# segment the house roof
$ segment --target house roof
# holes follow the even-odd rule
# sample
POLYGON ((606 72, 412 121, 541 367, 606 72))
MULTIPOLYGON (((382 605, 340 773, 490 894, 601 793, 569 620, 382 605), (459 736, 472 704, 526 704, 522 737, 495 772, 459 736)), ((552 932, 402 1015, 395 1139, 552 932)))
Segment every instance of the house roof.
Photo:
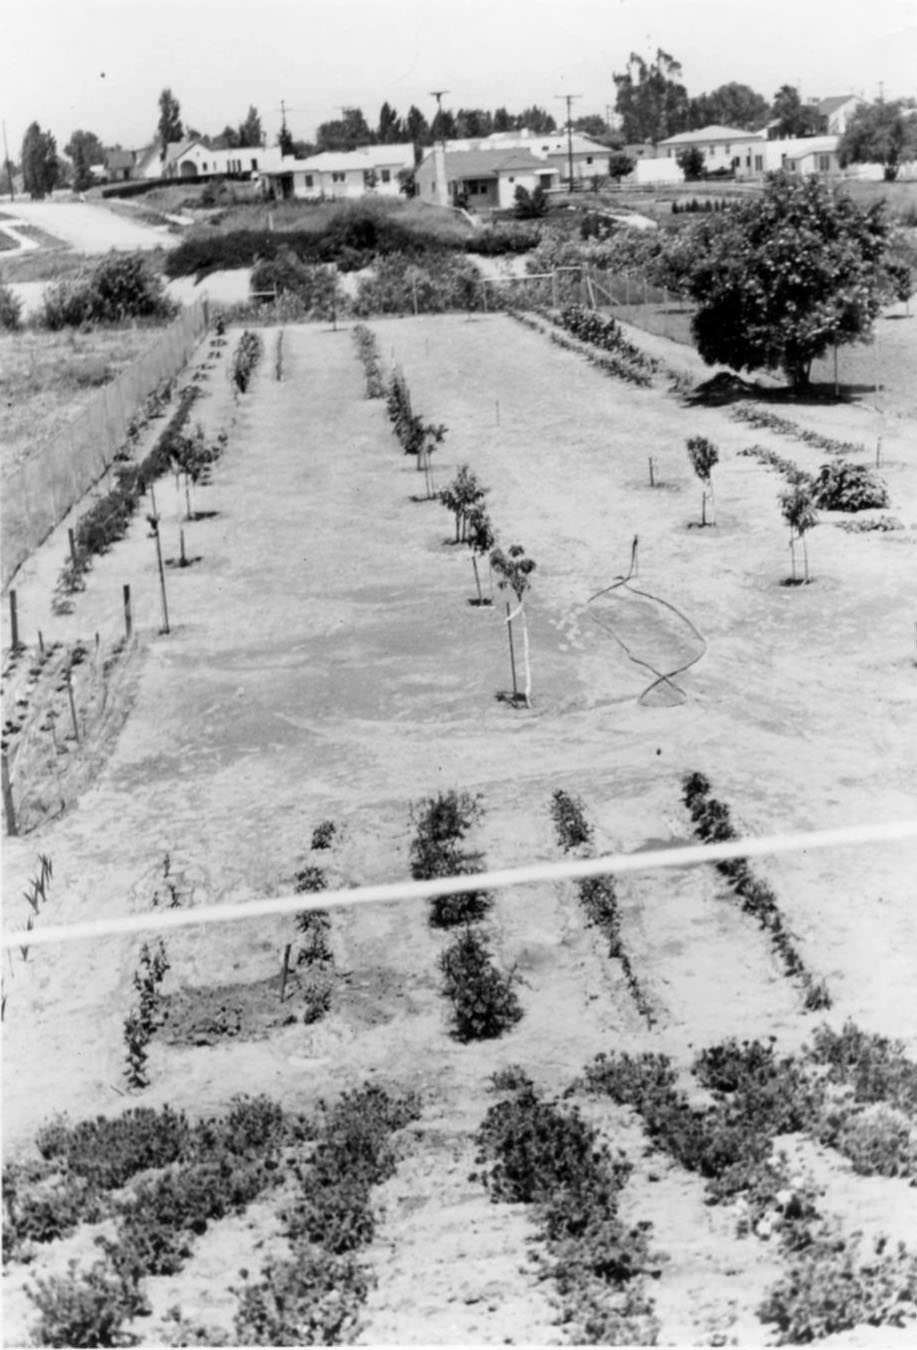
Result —
POLYGON ((825 116, 829 116, 836 111, 851 101, 859 101, 857 95, 853 94, 844 94, 846 95, 833 96, 819 100, 818 105, 817 104, 819 113, 825 116))
POLYGON ((168 165, 176 162, 191 150, 195 145, 202 145, 205 149, 209 148, 203 137, 186 138, 179 142, 167 143, 164 160, 164 164, 168 165))
POLYGON ((278 171, 288 172, 292 171, 325 172, 365 171, 382 167, 412 167, 414 162, 413 147, 411 142, 363 147, 352 151, 325 151, 302 160, 284 159, 278 171))
POLYGON ((115 170, 133 167, 135 158, 133 152, 119 148, 110 149, 106 151, 105 158, 105 165, 110 170, 115 170))
POLYGON ((521 171, 556 172, 546 161, 526 149, 506 148, 446 152, 446 170, 448 179, 490 178, 497 177, 502 172, 521 171))
POLYGON ((787 159, 795 161, 813 154, 826 154, 837 150, 840 138, 835 134, 810 137, 796 139, 785 153, 787 159))
POLYGON ((665 146, 686 145, 707 143, 713 141, 756 140, 764 139, 764 132, 728 127, 714 124, 697 130, 677 134, 659 141, 658 145, 665 146))

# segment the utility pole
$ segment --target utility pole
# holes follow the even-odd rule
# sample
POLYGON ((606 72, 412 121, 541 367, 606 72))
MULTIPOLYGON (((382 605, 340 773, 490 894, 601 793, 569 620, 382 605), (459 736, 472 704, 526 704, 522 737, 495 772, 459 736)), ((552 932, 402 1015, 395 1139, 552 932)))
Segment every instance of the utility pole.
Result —
POLYGON ((555 98, 565 100, 567 112, 568 155, 569 191, 572 195, 574 191, 572 128, 572 101, 583 97, 579 95, 564 94, 555 96, 555 98))
POLYGON ((437 101, 437 116, 439 123, 439 135, 442 157, 441 171, 443 180, 441 187, 438 182, 440 170, 437 166, 434 136, 434 172, 436 176, 435 181, 437 186, 438 200, 441 206, 449 206, 449 185, 448 172, 446 166, 446 148, 444 119, 442 113, 442 97, 450 91, 444 89, 429 92, 437 101))
POLYGON ((436 98, 438 107, 437 116, 439 121, 440 135, 440 139, 444 153, 445 151, 445 144, 444 125, 442 113, 442 97, 451 91, 445 90, 430 91, 431 96, 436 98))
POLYGON ((12 165, 9 159, 5 119, 2 124, 5 166, 7 171, 10 201, 14 201, 14 194, 12 170, 12 165))

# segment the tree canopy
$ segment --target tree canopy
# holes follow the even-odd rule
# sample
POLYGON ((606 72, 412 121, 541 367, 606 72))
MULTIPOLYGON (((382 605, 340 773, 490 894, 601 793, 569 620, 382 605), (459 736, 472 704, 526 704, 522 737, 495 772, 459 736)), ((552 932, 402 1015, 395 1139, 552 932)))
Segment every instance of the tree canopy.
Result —
POLYGON ((795 389, 807 385, 812 361, 833 346, 865 338, 890 286, 885 264, 887 229, 882 202, 864 211, 842 192, 814 178, 798 178, 782 173, 769 176, 761 197, 744 202, 716 218, 716 226, 708 230, 707 245, 692 269, 688 289, 699 305, 691 324, 700 354, 708 364, 721 362, 735 369, 782 368, 795 389))
POLYGON ((261 146, 264 142, 264 136, 260 116, 256 108, 251 104, 244 120, 240 123, 238 133, 240 146, 248 147, 261 146))
POLYGON ((741 83, 729 82, 718 87, 710 92, 691 98, 689 106, 689 118, 691 129, 698 129, 712 124, 750 130, 758 130, 765 126, 770 116, 770 106, 767 100, 749 86, 741 83))
POLYGON ((56 141, 51 131, 43 131, 37 122, 33 122, 27 129, 22 145, 21 156, 24 189, 32 198, 41 198, 51 193, 61 177, 56 141))
POLYGON ((917 157, 917 112, 906 110, 901 101, 879 102, 859 105, 850 120, 838 147, 842 167, 852 163, 878 163, 883 165, 885 181, 894 181, 897 177, 901 164, 917 157))
POLYGON ((165 153, 165 147, 170 143, 181 141, 183 137, 183 127, 180 112, 180 104, 169 88, 164 88, 159 97, 159 119, 157 125, 157 133, 162 149, 163 158, 165 153))
POLYGON ((797 137, 816 135, 824 129, 824 120, 814 105, 803 103, 797 89, 785 83, 778 91, 774 98, 772 106, 772 117, 778 121, 777 132, 780 137, 797 137))
POLYGON ((617 89, 616 108, 622 119, 622 129, 625 143, 650 141, 654 143, 687 129, 689 117, 689 101, 685 87, 680 81, 682 67, 671 55, 658 48, 654 61, 647 63, 639 54, 631 53, 626 72, 613 74, 613 79, 617 89))

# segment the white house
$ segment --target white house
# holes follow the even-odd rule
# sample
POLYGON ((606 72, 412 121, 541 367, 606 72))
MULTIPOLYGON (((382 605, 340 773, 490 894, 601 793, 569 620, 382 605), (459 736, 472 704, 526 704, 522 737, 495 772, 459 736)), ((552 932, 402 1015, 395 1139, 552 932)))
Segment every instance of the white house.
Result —
POLYGON ((840 168, 837 150, 840 138, 837 134, 768 140, 766 131, 750 132, 716 126, 712 126, 670 137, 658 143, 658 154, 675 159, 684 149, 695 147, 702 153, 706 173, 719 169, 731 170, 738 180, 759 178, 767 173, 783 169, 804 174, 819 173, 836 173, 840 168))
POLYGON ((558 170, 561 180, 569 180, 572 147, 573 178, 578 182, 587 182, 593 178, 607 176, 610 152, 609 147, 589 136, 574 131, 569 143, 566 130, 540 134, 525 128, 516 131, 496 132, 486 137, 447 140, 445 144, 448 154, 473 151, 512 150, 527 151, 537 158, 545 160, 558 170))
POLYGON ((819 114, 824 120, 824 130, 826 134, 842 136, 846 130, 851 117, 863 101, 859 96, 852 94, 847 94, 839 96, 833 96, 819 100, 817 105, 819 114))
POLYGON ((446 152, 438 144, 427 152, 416 172, 418 196, 424 201, 440 204, 462 204, 474 211, 511 208, 514 204, 516 189, 521 186, 531 193, 537 186, 547 191, 559 185, 559 171, 546 158, 537 156, 527 149, 508 149, 450 150, 448 142, 446 152))
POLYGON ((260 174, 272 163, 279 162, 281 152, 275 147, 252 146, 229 149, 211 147, 206 139, 201 137, 167 144, 164 157, 158 140, 138 153, 131 177, 141 179, 154 179, 169 178, 192 179, 230 176, 251 178, 260 174))
POLYGON ((287 157, 268 165, 263 174, 276 196, 307 199, 360 197, 367 193, 396 196, 400 189, 399 174, 414 167, 414 156, 412 143, 388 145, 374 145, 352 151, 324 152, 302 160, 287 157))

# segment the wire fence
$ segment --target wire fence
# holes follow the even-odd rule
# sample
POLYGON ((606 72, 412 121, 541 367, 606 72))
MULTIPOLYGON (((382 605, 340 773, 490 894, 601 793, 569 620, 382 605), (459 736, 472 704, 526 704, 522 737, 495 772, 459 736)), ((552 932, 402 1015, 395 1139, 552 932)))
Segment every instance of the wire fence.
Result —
POLYGON ((0 546, 0 567, 3 589, 7 588, 18 567, 41 544, 72 507, 107 470, 126 438, 129 424, 145 400, 162 382, 172 379, 186 363, 197 342, 208 326, 207 301, 199 300, 187 308, 115 381, 104 387, 80 415, 37 452, 4 475, 2 499, 2 542, 0 546))

